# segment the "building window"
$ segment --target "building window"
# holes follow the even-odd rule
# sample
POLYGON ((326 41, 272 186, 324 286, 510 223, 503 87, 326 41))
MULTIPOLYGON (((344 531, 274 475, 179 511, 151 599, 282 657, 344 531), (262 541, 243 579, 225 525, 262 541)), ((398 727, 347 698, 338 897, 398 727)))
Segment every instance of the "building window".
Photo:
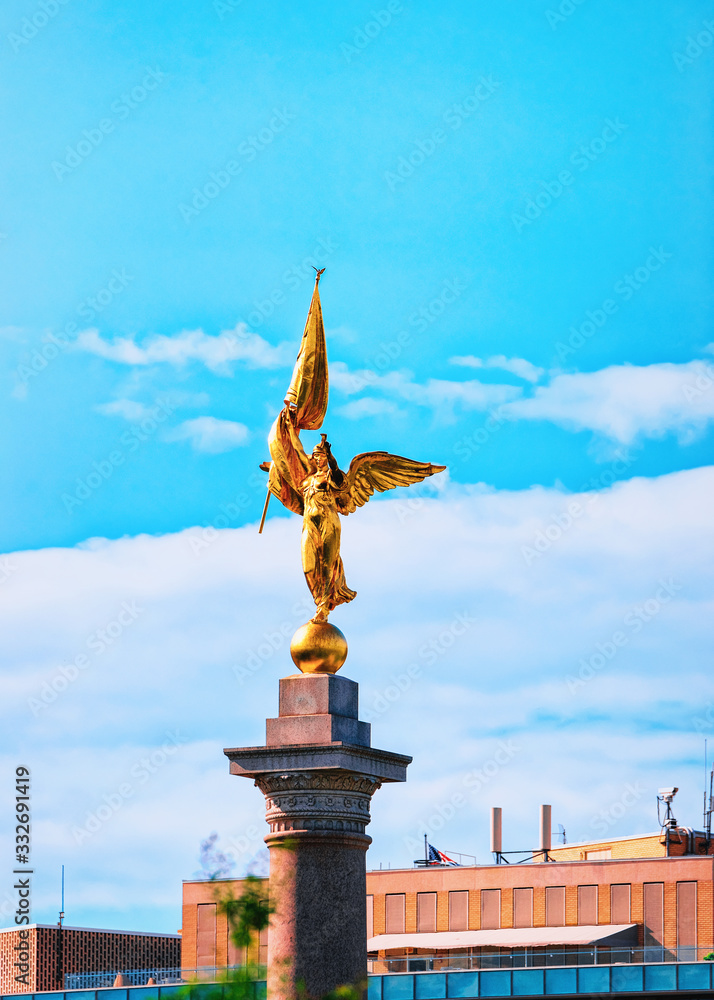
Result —
POLYGON ((582 925, 591 926, 598 924, 598 888, 595 884, 594 885, 578 886, 578 924, 582 925))
POLYGON ((533 888, 517 888, 513 890, 513 924, 515 928, 529 927, 533 926, 533 888))
POLYGON ((611 860, 611 848, 605 849, 598 849, 585 852, 585 860, 611 860))
POLYGON ((197 967, 216 967, 216 903, 197 904, 197 967))
POLYGON ((436 932, 437 892, 417 893, 417 932, 436 932))
POLYGON ((247 950, 245 946, 237 947, 232 939, 232 929, 229 921, 227 924, 227 960, 229 966, 241 966, 247 964, 247 950))
POLYGON ((449 892, 449 931, 464 931, 468 929, 468 890, 464 891, 453 891, 449 892))
POLYGON ((269 932, 269 928, 267 927, 259 931, 259 965, 268 965, 268 954, 269 932))
POLYGON ((663 883, 644 883, 644 931, 645 961, 661 961, 661 956, 663 940, 663 883))
POLYGON ((561 886, 555 887, 550 886, 545 888, 546 922, 546 926, 565 926, 565 887, 561 886))
POLYGON ((374 895, 368 895, 366 900, 367 906, 367 938, 369 939, 374 936, 374 895))
POLYGON ((697 961, 697 918, 696 914, 697 902, 697 882, 677 882, 677 955, 678 961, 697 961))
POLYGON ((481 891, 481 929, 501 929, 501 889, 485 889, 481 891))
POLYGON ((400 934, 405 932, 405 894, 387 894, 385 899, 386 927, 385 933, 389 934, 400 934))
POLYGON ((631 921, 631 886, 628 884, 615 884, 611 886, 611 913, 610 922, 613 924, 629 924, 631 921))

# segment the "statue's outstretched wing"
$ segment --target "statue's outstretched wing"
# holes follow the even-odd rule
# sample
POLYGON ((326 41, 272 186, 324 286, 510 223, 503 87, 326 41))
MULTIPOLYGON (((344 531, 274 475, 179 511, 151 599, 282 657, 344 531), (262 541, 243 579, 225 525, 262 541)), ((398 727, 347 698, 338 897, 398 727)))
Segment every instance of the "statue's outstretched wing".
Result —
POLYGON ((383 492, 399 486, 408 486, 444 470, 446 466, 419 462, 381 451, 360 454, 353 458, 341 489, 336 494, 337 507, 343 515, 349 514, 365 504, 375 492, 383 492))

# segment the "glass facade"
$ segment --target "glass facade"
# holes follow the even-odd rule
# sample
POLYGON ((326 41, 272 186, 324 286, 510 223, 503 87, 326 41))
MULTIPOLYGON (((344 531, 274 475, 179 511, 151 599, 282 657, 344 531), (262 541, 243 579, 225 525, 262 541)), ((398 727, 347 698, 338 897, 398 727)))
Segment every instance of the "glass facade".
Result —
MULTIPOLYGON (((696 962, 646 965, 561 967, 556 968, 408 973, 370 976, 368 982, 368 1000, 478 1000, 487 997, 595 996, 657 993, 672 992, 712 998, 712 974, 714 962, 696 962)), ((226 1000, 223 984, 206 984, 71 991, 3 996, 0 1000, 175 1000, 178 993, 189 1000, 226 1000)), ((253 984, 253 1000, 266 1000, 266 983, 260 980, 253 984)))
POLYGON ((701 996, 712 995, 712 962, 658 965, 599 966, 436 973, 425 973, 370 976, 368 1000, 473 1000, 488 997, 595 996, 638 994, 696 992, 701 996))

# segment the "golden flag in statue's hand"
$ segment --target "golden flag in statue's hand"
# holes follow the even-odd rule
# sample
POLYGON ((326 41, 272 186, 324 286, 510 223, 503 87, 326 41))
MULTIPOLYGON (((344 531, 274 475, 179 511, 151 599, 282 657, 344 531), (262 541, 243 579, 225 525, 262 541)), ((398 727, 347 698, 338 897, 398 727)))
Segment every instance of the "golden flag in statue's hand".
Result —
POLYGON ((315 287, 297 359, 288 391, 284 402, 294 407, 294 424, 297 429, 318 430, 322 425, 328 403, 328 370, 324 327, 318 285, 323 270, 317 270, 315 287))

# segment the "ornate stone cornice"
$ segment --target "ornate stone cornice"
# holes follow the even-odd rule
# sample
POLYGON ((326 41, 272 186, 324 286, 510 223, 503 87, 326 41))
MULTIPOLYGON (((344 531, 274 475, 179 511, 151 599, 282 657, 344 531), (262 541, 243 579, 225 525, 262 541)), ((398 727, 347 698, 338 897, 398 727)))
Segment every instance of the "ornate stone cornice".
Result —
POLYGON ((353 773, 346 773, 298 771, 281 773, 263 774, 256 778, 255 783, 265 795, 281 792, 304 790, 319 790, 346 791, 366 794, 370 796, 381 786, 381 780, 372 776, 353 773))

